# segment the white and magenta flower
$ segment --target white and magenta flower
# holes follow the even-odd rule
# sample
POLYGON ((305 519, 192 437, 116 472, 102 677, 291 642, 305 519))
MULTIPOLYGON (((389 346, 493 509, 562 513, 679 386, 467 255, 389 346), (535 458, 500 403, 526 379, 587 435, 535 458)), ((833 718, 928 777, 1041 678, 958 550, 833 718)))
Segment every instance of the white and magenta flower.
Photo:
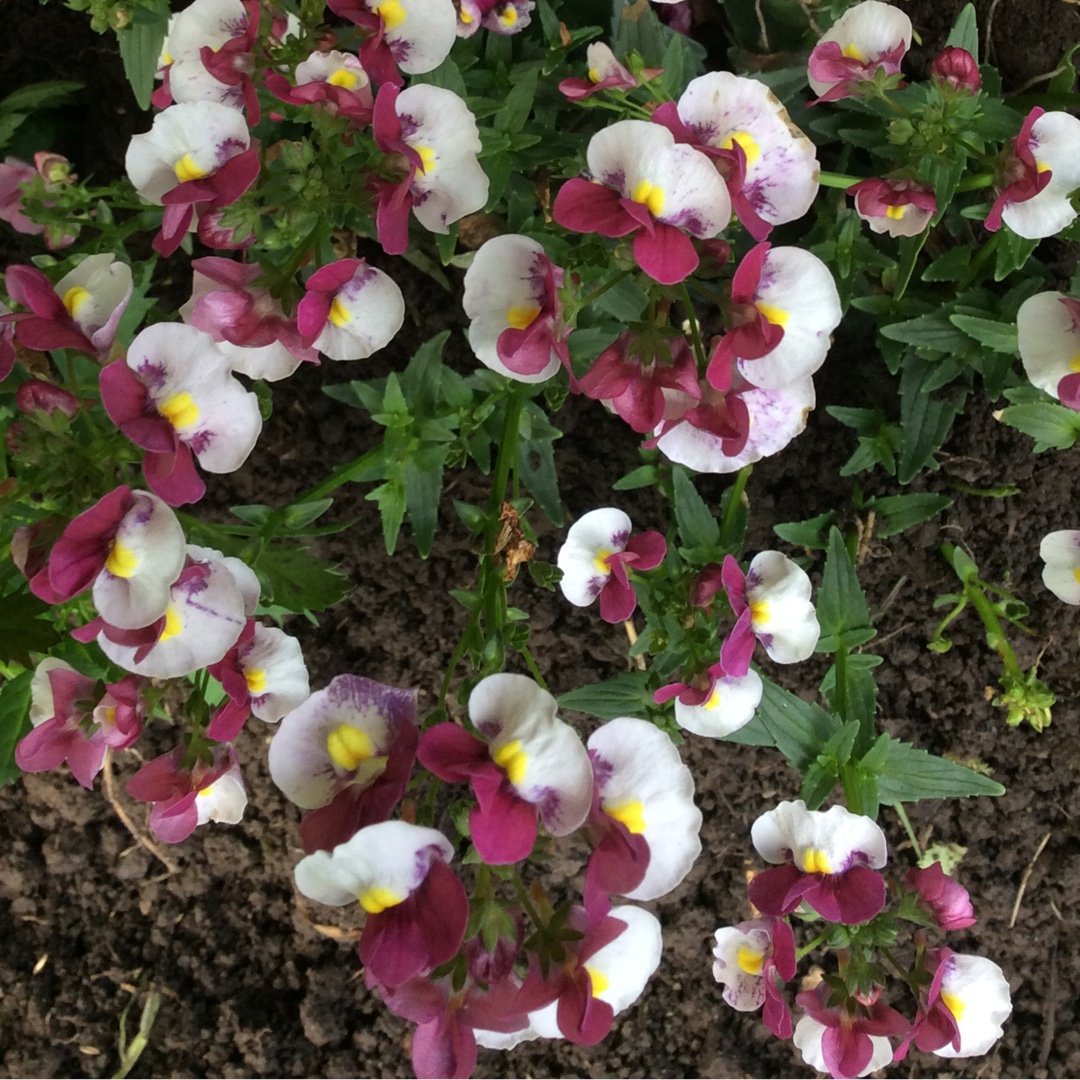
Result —
POLYGON ((945 931, 965 929, 976 923, 972 904, 967 890, 944 871, 940 862, 936 862, 925 868, 914 867, 904 876, 904 884, 916 892, 921 906, 931 914, 939 928, 945 931))
POLYGON ((669 129, 679 143, 687 143, 709 156, 726 182, 733 210, 756 241, 765 239, 773 226, 801 218, 809 209, 818 191, 819 166, 814 145, 791 121, 784 106, 764 83, 725 72, 712 72, 692 80, 677 103, 664 103, 653 113, 653 120, 669 129))
POLYGON ((133 137, 127 151, 125 163, 128 176, 140 195, 151 203, 165 206, 163 224, 152 245, 163 257, 173 254, 186 233, 195 227, 197 215, 213 212, 236 201, 256 179, 260 169, 257 152, 251 145, 250 131, 240 111, 213 101, 196 101, 172 106, 155 116, 151 131, 133 137))
POLYGON ((930 66, 930 78, 941 88, 948 86, 953 92, 965 94, 978 94, 981 89, 982 82, 977 60, 965 49, 954 46, 947 46, 935 57, 930 66))
POLYGON ((476 158, 482 147, 475 118, 461 97, 448 90, 430 85, 414 85, 400 92, 396 86, 383 84, 376 99, 372 132, 381 151, 396 156, 403 174, 398 181, 373 180, 378 196, 376 219, 378 240, 388 254, 402 254, 408 246, 408 217, 410 208, 420 224, 433 233, 446 234, 451 224, 483 208, 488 200, 489 180, 476 158))
POLYGON ((341 674, 284 717, 270 744, 268 762, 271 778, 288 799, 306 811, 299 830, 305 851, 329 850, 353 836, 361 828, 386 820, 405 792, 416 755, 419 736, 415 721, 417 692, 384 685, 366 678, 341 674))
POLYGON ((917 235, 925 229, 937 211, 937 200, 931 186, 911 180, 888 178, 870 178, 856 183, 847 189, 847 194, 854 196, 856 213, 869 224, 871 231, 896 237, 917 235))
POLYGON ((8 267, 5 276, 7 290, 13 301, 29 308, 30 312, 7 317, 15 325, 18 341, 27 348, 43 351, 61 348, 73 348, 101 359, 106 358, 114 342, 118 325, 132 295, 133 283, 131 268, 108 254, 90 255, 53 285, 42 271, 32 267, 17 265, 8 267))
POLYGON ((722 738, 742 728, 752 720, 763 695, 763 683, 756 671, 749 670, 738 676, 725 671, 722 659, 688 683, 676 682, 660 688, 654 695, 654 702, 658 705, 675 698, 675 718, 680 727, 695 734, 711 738, 722 738))
POLYGON ((575 730, 557 717, 556 699, 527 676, 497 673, 482 680, 470 694, 468 709, 471 721, 483 739, 450 722, 436 725, 424 734, 417 754, 422 765, 441 779, 451 783, 470 782, 478 802, 469 817, 471 839, 484 862, 490 865, 513 864, 530 855, 537 838, 537 817, 551 835, 564 837, 579 828, 588 816, 592 799, 592 767, 586 750, 575 730))
POLYGON ((764 918, 741 923, 737 926, 719 928, 715 934, 713 978, 725 986, 723 997, 726 1003, 738 1011, 753 1012, 764 1006, 763 1023, 779 1038, 787 1040, 792 1034, 792 1024, 789 1010, 776 982, 792 981, 796 973, 796 951, 792 930, 784 919, 764 918))
POLYGON ((238 760, 231 747, 215 747, 212 760, 200 758, 186 763, 183 745, 145 764, 126 784, 127 793, 134 799, 152 804, 149 822, 151 830, 164 843, 178 843, 189 837, 196 827, 212 821, 235 825, 241 820, 248 801, 238 760))
POLYGON ((1080 184, 1080 120, 1065 112, 1046 112, 1036 106, 1026 117, 1007 157, 997 187, 998 195, 985 222, 987 230, 996 231, 1004 223, 1018 235, 1027 239, 1039 239, 1055 235, 1072 223, 1077 215, 1069 196, 1080 184))
POLYGON ((559 585, 564 597, 575 606, 590 606, 599 595, 601 618, 610 623, 622 622, 630 618, 636 607, 636 597, 628 573, 647 571, 660 565, 666 555, 666 544, 662 535, 654 530, 632 536, 630 519, 624 512, 615 508, 603 508, 586 513, 571 526, 557 557, 557 564, 563 575, 559 585))
POLYGON ((194 458, 207 472, 226 473, 238 470, 248 457, 261 431, 262 421, 256 394, 249 392, 233 377, 231 360, 217 348, 211 336, 191 326, 175 323, 159 323, 142 330, 131 343, 125 360, 118 360, 102 370, 100 377, 102 401, 109 416, 127 437, 147 451, 142 464, 148 485, 171 506, 198 501, 206 490, 194 466, 194 458))
POLYGON ((639 85, 638 81, 632 74, 617 58, 609 46, 601 42, 595 42, 586 47, 587 79, 573 78, 564 79, 559 84, 559 90, 571 101, 583 100, 605 90, 611 89, 628 91, 635 89, 639 85))
POLYGON ((865 0, 848 9, 823 36, 810 54, 808 72, 811 89, 818 95, 817 101, 833 101, 859 93, 859 84, 874 77, 881 68, 889 75, 899 74, 901 61, 911 46, 913 30, 910 19, 902 10, 879 0, 865 0))
POLYGON ((594 731, 587 744, 594 775, 594 804, 590 817, 590 830, 600 833, 587 867, 584 903, 591 914, 609 909, 611 894, 645 902, 664 896, 684 880, 701 851, 700 832, 703 817, 693 801, 694 785, 692 775, 669 737, 650 722, 633 718, 616 718, 594 731))
POLYGON ((831 343, 831 334, 841 320, 842 309, 833 277, 823 262, 811 253, 795 247, 774 247, 764 242, 754 247, 741 262, 733 278, 729 315, 732 325, 713 350, 706 375, 709 383, 717 391, 727 391, 732 386, 733 366, 756 387, 772 391, 789 386, 813 375, 824 362, 831 343))
POLYGON ((1080 301, 1056 292, 1042 292, 1030 297, 1021 304, 1017 314, 1018 349, 1025 372, 1032 384, 1071 408, 1080 410, 1080 301))
POLYGON ((886 899, 886 885, 879 871, 887 861, 886 841, 882 829, 870 818, 852 813, 837 804, 826 811, 809 811, 803 801, 785 802, 755 820, 751 834, 754 847, 767 862, 784 865, 761 872, 749 883, 750 901, 764 914, 781 917, 795 911, 803 901, 826 920, 852 925, 868 921, 881 911, 886 899))
POLYGON ((1044 563, 1042 577, 1044 585, 1062 601, 1074 605, 1080 605, 1080 531, 1060 530, 1044 536, 1040 546, 1040 556, 1044 563))
POLYGON ((360 47, 360 62, 373 81, 381 86, 387 84, 400 87, 404 82, 398 69, 410 75, 427 73, 438 67, 449 54, 457 35, 458 17, 452 0, 330 0, 327 6, 338 15, 350 20, 368 33, 360 47))
POLYGON ((349 118, 358 126, 365 126, 371 121, 374 101, 368 76, 357 56, 333 50, 328 52, 315 51, 296 67, 295 87, 279 72, 268 73, 265 78, 265 86, 278 99, 294 105, 323 105, 331 115, 341 115, 349 118))
POLYGON ((494 371, 521 382, 534 383, 548 380, 563 363, 569 369, 569 356, 565 339, 569 332, 562 327, 557 289, 563 284, 563 270, 551 262, 538 242, 522 235, 509 234, 491 238, 478 250, 465 275, 463 305, 470 324, 468 331, 469 342, 478 359, 494 371))
POLYGON ((333 907, 359 901, 367 916, 359 944, 359 955, 370 984, 393 988, 418 975, 426 974, 456 955, 464 936, 470 904, 463 885, 448 865, 454 853, 453 845, 438 831, 400 821, 385 821, 362 828, 349 840, 330 851, 317 851, 305 857, 295 868, 297 889, 307 898, 333 907))
POLYGON ((726 556, 722 568, 723 585, 737 621, 721 648, 721 656, 725 670, 736 677, 748 672, 756 639, 761 642, 771 659, 783 664, 800 662, 812 655, 820 636, 820 628, 811 598, 811 583, 807 574, 795 563, 780 552, 766 551, 755 556, 745 576, 732 555, 726 556))
POLYGON ((678 284, 696 269, 700 261, 690 236, 705 239, 714 237, 730 222, 731 204, 726 185, 706 156, 690 146, 677 144, 672 133, 660 125, 638 120, 622 120, 593 135, 585 154, 591 179, 574 178, 562 185, 551 211, 557 223, 572 231, 614 237, 633 236, 634 257, 646 273, 661 284, 678 284))
POLYGON ((102 619, 118 628, 134 631, 163 617, 170 602, 170 588, 185 566, 187 540, 173 510, 157 496, 121 485, 71 521, 53 547, 49 560, 49 579, 57 602, 75 597, 91 587, 95 607, 102 619))

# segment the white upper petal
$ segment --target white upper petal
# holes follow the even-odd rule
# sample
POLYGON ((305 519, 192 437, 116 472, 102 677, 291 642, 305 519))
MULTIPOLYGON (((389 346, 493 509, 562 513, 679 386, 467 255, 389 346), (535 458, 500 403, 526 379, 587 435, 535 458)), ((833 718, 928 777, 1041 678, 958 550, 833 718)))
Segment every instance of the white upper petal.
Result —
POLYGON ((675 718, 680 727, 695 734, 712 738, 722 738, 740 729, 752 720, 763 694, 763 683, 758 673, 750 669, 746 675, 738 678, 724 677, 716 682, 711 698, 701 706, 686 705, 675 699, 675 718))
POLYGON ((51 657, 45 657, 36 667, 31 682, 31 699, 29 718, 34 728, 54 717, 55 707, 49 672, 55 670, 76 671, 73 667, 64 661, 51 657))
POLYGON ((851 813, 842 806, 834 805, 827 811, 809 811, 802 799, 782 803, 756 820, 752 827, 751 837, 755 848, 766 861, 773 863, 794 862, 800 869, 804 869, 804 856, 811 852, 823 854, 831 873, 841 873, 852 865, 867 865, 874 869, 882 869, 887 859, 887 848, 883 831, 871 818, 851 813))
POLYGON ((1008 203, 1002 212, 1002 219, 1016 234, 1028 239, 1038 239, 1054 235, 1066 228, 1077 216, 1069 199, 1070 193, 1080 186, 1080 120, 1065 112, 1046 112, 1034 122, 1031 132, 1031 149, 1038 164, 1051 169, 1051 177, 1045 188, 1032 198, 1023 202, 1008 203))
POLYGON ((575 606, 586 606, 592 603, 607 582, 611 571, 601 563, 605 556, 624 551, 632 529, 630 518, 621 510, 614 508, 601 508, 585 514, 571 526, 557 556, 557 565, 564 575, 559 584, 564 597, 575 606))
POLYGON ((616 811, 628 804, 640 803, 644 828, 641 834, 649 845, 650 858, 645 877, 637 888, 626 894, 629 899, 647 901, 666 895, 683 880, 701 851, 700 832, 703 817, 694 803, 694 780, 668 735, 647 721, 633 718, 618 718, 603 725, 587 740, 601 807, 605 812, 616 811))
POLYGON ((752 562, 747 579, 747 598, 753 610, 753 629, 772 659, 780 663, 794 663, 807 659, 813 652, 820 636, 820 628, 811 599, 811 584, 808 575, 795 563, 778 551, 761 552, 752 562))
POLYGON ((235 824, 241 822, 248 800, 239 766, 234 760, 229 770, 210 785, 197 794, 195 802, 199 826, 211 821, 229 824, 235 824))
POLYGON ((1064 602, 1080 606, 1080 531, 1062 530, 1048 534, 1041 542, 1040 555, 1045 563, 1042 573, 1042 579, 1047 588, 1064 602))
POLYGON ((305 897, 332 906, 341 906, 357 900, 363 893, 373 889, 386 890, 404 901, 425 879, 431 862, 436 857, 448 862, 453 857, 453 846, 439 831, 401 821, 392 820, 365 827, 346 842, 335 847, 332 852, 318 851, 300 861, 295 870, 296 886, 305 897))
POLYGON ((241 0, 196 0, 174 16, 169 31, 166 46, 169 55, 174 62, 189 57, 198 57, 202 47, 207 46, 217 50, 231 38, 243 34, 248 22, 247 15, 241 0))
POLYGON ((359 267, 354 277, 334 293, 335 313, 341 325, 329 320, 313 346, 333 360, 353 360, 366 358, 388 344, 403 325, 405 313, 404 301, 400 288, 385 272, 366 264, 359 267))
MULTIPOLYGON (((856 49, 861 59, 867 62, 877 59, 903 42, 905 51, 910 48, 912 40, 912 25, 910 19, 902 10, 880 0, 866 0, 848 9, 819 40, 819 44, 834 41, 840 44, 842 50, 856 49)), ((809 76, 810 86, 817 95, 824 94, 834 83, 821 83, 809 76)))
POLYGON ((1064 295, 1058 292, 1041 292, 1025 300, 1017 312, 1018 348, 1025 372, 1032 384, 1058 399, 1058 385, 1063 377, 1074 372, 1073 363, 1080 360, 1080 335, 1074 328, 1071 314, 1062 302, 1064 295))
POLYGON ((586 961, 586 967, 603 975, 608 985, 594 996, 604 1001, 618 1014, 635 1002, 658 967, 662 953, 662 936, 660 922, 649 912, 630 905, 622 905, 611 908, 610 917, 624 921, 628 926, 614 941, 599 950, 586 961))
POLYGON ((79 329, 91 340, 104 327, 108 333, 108 346, 115 335, 116 324, 133 291, 133 280, 130 266, 117 260, 110 254, 90 255, 56 283, 55 291, 62 299, 74 288, 86 290, 86 295, 80 299, 74 309, 73 318, 79 329))
POLYGON ((975 955, 955 954, 945 961, 946 971, 941 983, 942 994, 950 1011, 954 1002, 962 1007, 955 1015, 960 1036, 960 1046, 958 1050, 948 1043, 934 1052, 939 1056, 951 1058, 983 1056, 1003 1034, 1003 1024, 1012 1012, 1010 988, 1001 968, 989 959, 975 955))
MULTIPOLYGON (((387 26, 385 38, 399 67, 407 74, 420 74, 428 72, 439 66, 449 54, 457 35, 457 16, 452 0, 397 0, 394 11, 404 16, 403 20, 395 26, 387 26)), ((364 0, 370 10, 378 11, 381 0, 364 0)))
POLYGON ((254 638, 240 660, 251 687, 252 680, 258 685, 257 673, 261 673, 265 681, 265 689, 258 690, 252 689, 252 713, 263 721, 274 723, 306 701, 310 694, 308 673, 299 641, 275 627, 265 627, 260 624, 255 627, 254 638))

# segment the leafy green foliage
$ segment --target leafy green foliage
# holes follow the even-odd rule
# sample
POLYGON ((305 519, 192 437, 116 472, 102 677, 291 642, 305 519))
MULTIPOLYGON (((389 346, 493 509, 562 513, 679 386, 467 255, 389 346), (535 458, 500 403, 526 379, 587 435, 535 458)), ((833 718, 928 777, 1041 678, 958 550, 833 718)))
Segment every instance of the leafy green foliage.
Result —
POLYGON ((126 75, 139 107, 144 110, 150 110, 155 77, 162 48, 166 36, 170 12, 169 0, 152 0, 133 7, 131 11, 131 22, 124 28, 117 31, 117 40, 126 75))
POLYGON ((878 778, 880 801, 888 805, 930 799, 965 797, 984 795, 995 796, 1003 794, 1005 789, 997 782, 962 765, 930 754, 885 734, 879 736, 874 770, 878 778))
POLYGON ((14 752, 16 744, 30 729, 29 711, 30 707, 32 672, 26 671, 6 681, 0 689, 0 787, 10 783, 22 775, 14 762, 14 752))
POLYGON ((849 651, 871 640, 877 634, 871 625, 868 605, 840 531, 835 527, 830 530, 826 562, 821 586, 816 597, 817 614, 822 633, 817 648, 818 652, 836 652, 842 649, 849 651))
POLYGON ((31 666, 31 653, 47 654, 62 639, 50 619, 52 608, 31 594, 24 586, 23 590, 0 597, 0 660, 17 662, 27 667, 31 666))
POLYGON ((559 696, 558 701, 560 708, 571 709, 607 720, 623 717, 644 717, 653 703, 646 689, 647 672, 635 671, 618 675, 610 679, 575 689, 559 696))
POLYGON ((673 470, 674 500, 675 516, 684 559, 693 565, 702 565, 710 561, 712 553, 720 541, 720 527, 686 471, 677 465, 673 470))

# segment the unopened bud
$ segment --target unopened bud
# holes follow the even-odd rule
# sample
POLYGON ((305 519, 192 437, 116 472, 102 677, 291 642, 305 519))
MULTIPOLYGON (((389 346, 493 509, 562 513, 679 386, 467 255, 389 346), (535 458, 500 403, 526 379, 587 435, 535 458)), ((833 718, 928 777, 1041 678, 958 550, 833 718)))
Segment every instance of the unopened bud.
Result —
POLYGON ((967 50, 953 46, 948 46, 934 59, 930 67, 931 78, 942 84, 947 84, 954 90, 977 94, 981 88, 981 77, 976 60, 967 50))

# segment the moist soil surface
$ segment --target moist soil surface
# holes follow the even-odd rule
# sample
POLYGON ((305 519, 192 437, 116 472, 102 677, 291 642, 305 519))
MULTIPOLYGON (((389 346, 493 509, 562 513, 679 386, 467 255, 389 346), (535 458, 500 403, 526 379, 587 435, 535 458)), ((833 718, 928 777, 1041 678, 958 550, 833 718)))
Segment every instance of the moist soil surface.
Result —
MULTIPOLYGON (((129 1036, 146 991, 161 993, 160 1011, 136 1076, 409 1076, 408 1029, 364 989, 355 950, 357 915, 301 902, 290 884, 299 849, 296 811, 268 779, 265 750, 273 729, 252 720, 237 741, 251 800, 242 826, 206 826, 160 859, 136 841, 99 790, 84 792, 67 773, 27 776, 0 793, 0 1065, 5 1076, 109 1076, 116 1071, 119 1018, 134 997, 129 1036)), ((1030 440, 993 420, 994 403, 976 395, 919 490, 943 492, 955 501, 937 520, 885 541, 870 539, 859 573, 878 627, 880 725, 930 752, 981 761, 1008 790, 1002 798, 924 802, 910 809, 920 842, 958 844, 968 849, 956 873, 971 895, 980 922, 946 941, 956 951, 987 955, 1002 967, 1013 991, 1013 1016, 988 1057, 953 1062, 914 1052, 886 1076, 1080 1076, 1080 1020, 1074 987, 1080 984, 1080 815, 1079 616, 1042 587, 1037 546, 1046 532, 1080 525, 1070 511, 1080 473, 1077 451, 1032 455, 1030 440), (1005 584, 1031 606, 1032 638, 1013 634, 1024 664, 1044 652, 1040 672, 1059 700, 1045 733, 1009 728, 987 699, 1001 669, 974 615, 966 613, 949 629, 954 648, 939 656, 925 647, 940 616, 932 602, 957 584, 938 550, 945 541, 968 547, 987 581, 1005 584), (1020 491, 1003 499, 968 493, 1009 482, 1020 491)), ((746 872, 758 865, 749 838, 751 822, 779 800, 797 797, 799 781, 775 751, 690 738, 683 748, 704 817, 702 856, 678 890, 650 907, 664 924, 664 961, 643 995, 595 1049, 550 1042, 526 1044, 507 1055, 481 1050, 477 1076, 810 1076, 796 1049, 771 1037, 757 1017, 728 1009, 711 974, 710 941, 715 928, 747 919, 746 872)), ((421 712, 431 705, 466 615, 447 590, 471 585, 476 553, 449 500, 485 500, 486 478, 468 469, 448 476, 435 553, 420 561, 406 535, 392 560, 385 555, 378 515, 363 486, 343 490, 333 511, 356 525, 320 542, 319 553, 339 562, 356 585, 351 598, 322 616, 318 628, 293 619, 316 688, 344 671, 421 691, 421 712)), ((321 386, 401 369, 416 346, 448 323, 464 325, 457 300, 398 262, 391 267, 410 305, 406 327, 388 349, 364 364, 303 367, 275 397, 275 412, 246 468, 212 486, 205 513, 237 503, 282 503, 374 444, 380 432, 365 416, 322 395, 321 386)), ((778 546, 771 525, 850 506, 850 486, 837 472, 852 450, 851 434, 825 414, 823 404, 866 404, 862 373, 877 370, 871 342, 839 338, 818 380, 818 406, 805 433, 784 453, 755 467, 747 490, 752 514, 747 553, 778 546)), ((612 493, 611 484, 639 463, 633 432, 591 402, 573 398, 560 413, 556 459, 569 521, 596 506, 618 504, 640 529, 663 526, 663 506, 653 492, 612 493)), ((626 637, 590 609, 577 610, 521 575, 510 600, 531 613, 532 651, 553 692, 558 693, 626 671, 626 637)), ((1051 0, 1019 3, 979 4, 981 26, 993 6, 992 50, 1014 86, 1051 69, 1077 31, 1078 13, 1051 0)), ((924 39, 914 67, 941 45, 959 3, 907 4, 924 39)), ((765 670, 782 685, 812 699, 823 663, 765 670)), ((129 754, 115 764, 114 793, 137 830, 145 834, 146 808, 127 799, 122 782, 139 763, 129 754)), ((886 809, 892 877, 916 861, 905 832, 886 809)), ((113 79, 86 106, 102 124, 127 100, 113 79)), ((561 850, 549 880, 556 891, 582 870, 582 852, 561 850)), ((146 760, 171 746, 172 729, 159 720, 138 744, 146 760)), ((47 18, 80 48, 80 17, 49 6, 47 18)), ((563 533, 535 516, 542 559, 553 561, 563 533)), ((456 332, 447 356, 462 371, 476 363, 456 332)), ((705 476, 698 487, 715 506, 729 479, 705 476)), ((895 494, 895 486, 880 474, 865 479, 866 494, 895 494)), ((29 21, 42 18, 30 0, 15 0, 29 21)), ((584 736, 597 722, 578 717, 584 736)))

